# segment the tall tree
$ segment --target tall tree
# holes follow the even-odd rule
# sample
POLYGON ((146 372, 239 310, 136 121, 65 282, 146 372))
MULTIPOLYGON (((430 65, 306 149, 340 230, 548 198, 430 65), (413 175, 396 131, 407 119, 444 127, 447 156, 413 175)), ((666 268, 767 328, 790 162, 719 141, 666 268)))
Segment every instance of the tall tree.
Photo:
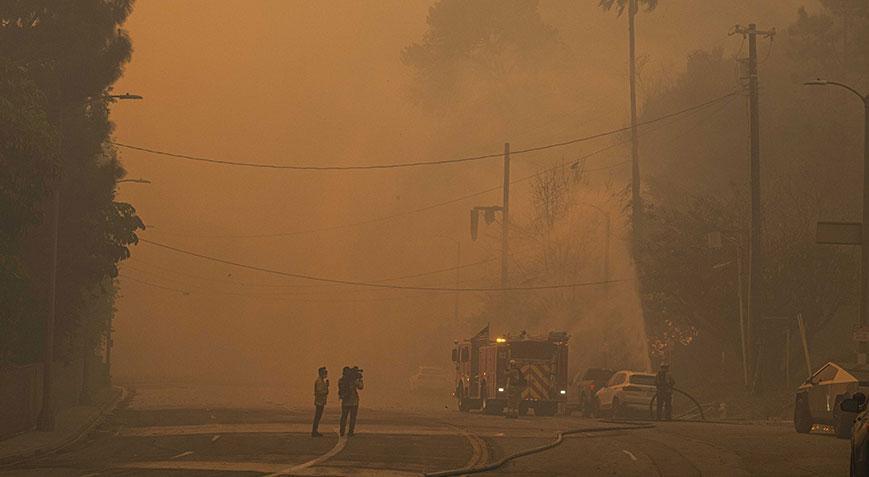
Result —
POLYGON ((23 238, 27 228, 39 223, 42 217, 42 205, 55 177, 56 167, 56 135, 45 114, 45 98, 32 82, 15 69, 6 67, 0 75, 0 170, 5 171, 0 177, 0 275, 0 364, 20 358, 26 361, 35 359, 38 351, 35 346, 18 346, 25 343, 27 335, 38 334, 37 328, 28 319, 35 313, 34 288, 21 257, 23 238))
MULTIPOLYGON (((0 65, 19 74, 36 89, 42 100, 37 109, 48 122, 46 134, 53 134, 57 139, 49 157, 57 158, 57 174, 41 176, 50 179, 42 186, 49 192, 59 189, 63 199, 59 224, 59 245, 56 335, 56 351, 60 357, 69 357, 75 352, 92 352, 93 337, 84 337, 81 331, 105 328, 88 326, 95 297, 94 290, 103 290, 100 285, 117 275, 117 263, 130 255, 127 246, 137 241, 135 231, 144 227, 130 204, 114 202, 116 180, 125 174, 113 150, 105 144, 113 129, 108 114, 107 95, 131 55, 131 42, 122 25, 131 11, 133 0, 14 0, 0 3, 0 65)), ((38 213, 31 213, 32 222, 20 233, 18 259, 39 306, 29 320, 46 316, 48 261, 52 232, 47 213, 49 206, 44 199, 37 204, 38 213)), ((35 153, 22 159, 35 165, 45 160, 35 153)), ((21 199, 1 197, 16 208, 21 199)))
MULTIPOLYGON (((801 85, 810 77, 845 74, 839 63, 841 47, 841 19, 834 10, 826 9, 812 14, 800 10, 786 34, 777 39, 778 47, 764 56, 763 137, 769 151, 763 178, 767 192, 763 204, 770 226, 762 245, 766 262, 762 271, 765 283, 762 316, 793 317, 800 312, 807 321, 810 341, 856 305, 858 262, 852 249, 816 245, 814 239, 816 220, 851 220, 859 216, 861 187, 862 111, 848 95, 820 94, 801 85)), ((747 164, 737 159, 745 155, 744 111, 731 99, 694 114, 691 120, 673 126, 675 137, 644 141, 642 150, 650 188, 646 198, 646 222, 636 260, 642 282, 641 292, 653 349, 661 342, 673 341, 674 354, 686 375, 708 375, 721 369, 721 351, 730 357, 728 376, 735 389, 742 380, 739 357, 737 246, 739 231, 747 229, 748 189, 747 164), (729 230, 731 239, 714 251, 706 244, 706 233, 729 230), (697 331, 688 344, 668 339, 680 333, 667 331, 672 327, 697 331)), ((721 51, 696 51, 689 56, 686 71, 659 93, 645 102, 641 116, 650 118, 738 89, 737 59, 725 57, 721 51)), ((750 374, 767 389, 783 384, 782 361, 785 337, 783 327, 796 325, 783 320, 764 320, 755 327, 748 344, 757 364, 750 374)), ((869 42, 851 43, 852 71, 865 79, 866 67, 856 60, 869 53, 869 42)), ((837 352, 817 359, 852 359, 850 347, 837 343, 837 352)), ((848 0, 828 0, 824 5, 853 3, 848 0)), ((850 25, 866 21, 852 16, 850 25)))
POLYGON ((486 122, 497 123, 499 119, 508 120, 533 109, 538 115, 541 108, 541 96, 551 91, 562 75, 552 74, 565 66, 569 52, 559 39, 558 32, 541 19, 537 1, 517 0, 482 0, 471 2, 460 0, 439 0, 429 10, 427 18, 428 29, 421 40, 406 47, 401 56, 403 63, 412 69, 415 79, 412 89, 413 98, 429 110, 446 111, 467 108, 459 113, 479 111, 486 122))
POLYGON ((631 117, 632 161, 632 181, 631 185, 632 199, 632 215, 635 239, 640 232, 643 211, 642 204, 639 159, 639 148, 637 126, 637 75, 635 19, 641 3, 650 12, 657 7, 657 0, 600 0, 600 7, 607 11, 616 7, 619 17, 627 7, 628 12, 629 46, 629 81, 631 117))

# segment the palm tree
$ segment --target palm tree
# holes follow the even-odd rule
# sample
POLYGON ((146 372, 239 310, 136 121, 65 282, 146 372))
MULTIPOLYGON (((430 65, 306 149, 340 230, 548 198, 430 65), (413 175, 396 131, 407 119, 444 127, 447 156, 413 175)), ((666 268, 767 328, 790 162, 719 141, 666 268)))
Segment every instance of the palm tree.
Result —
POLYGON ((635 29, 635 17, 640 5, 644 6, 647 11, 653 11, 657 6, 658 0, 599 0, 599 6, 606 11, 616 8, 618 15, 622 14, 627 6, 628 11, 629 31, 629 73, 631 112, 632 162, 632 208, 634 240, 638 240, 642 216, 642 205, 640 193, 640 179, 638 155, 637 120, 636 81, 636 52, 635 29))
MULTIPOLYGON (((600 0, 600 7, 607 11, 611 9, 615 6, 619 15, 621 15, 628 4, 628 0, 600 0)), ((644 5, 649 12, 653 10, 657 7, 658 0, 639 0, 639 4, 644 5)), ((635 1, 632 3, 636 3, 636 0, 635 1)))

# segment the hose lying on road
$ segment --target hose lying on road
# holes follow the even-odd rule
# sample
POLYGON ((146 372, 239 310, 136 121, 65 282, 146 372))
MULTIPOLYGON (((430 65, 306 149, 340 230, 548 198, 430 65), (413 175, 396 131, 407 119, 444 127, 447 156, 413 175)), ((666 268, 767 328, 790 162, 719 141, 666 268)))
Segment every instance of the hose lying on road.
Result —
MULTIPOLYGON (((701 420, 705 421, 706 420, 703 408, 695 398, 686 392, 674 387, 672 390, 681 394, 688 398, 695 406, 698 409, 701 420)), ((657 392, 653 397, 649 404, 649 410, 650 416, 653 420, 656 417, 653 408, 658 396, 657 392)))
POLYGON ((565 436, 582 433, 606 432, 611 431, 647 429, 655 427, 653 424, 636 424, 624 423, 628 425, 601 427, 580 428, 556 432, 556 438, 553 442, 540 446, 523 450, 506 456, 499 460, 489 464, 427 473, 422 474, 427 477, 444 477, 480 473, 495 470, 509 462, 520 457, 542 452, 560 445, 563 441, 565 436))

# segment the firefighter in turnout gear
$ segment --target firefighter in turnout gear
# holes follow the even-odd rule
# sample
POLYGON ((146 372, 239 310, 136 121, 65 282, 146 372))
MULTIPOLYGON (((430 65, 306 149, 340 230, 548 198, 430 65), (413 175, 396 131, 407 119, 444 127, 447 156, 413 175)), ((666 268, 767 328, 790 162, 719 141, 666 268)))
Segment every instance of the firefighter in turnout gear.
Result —
POLYGON ((326 367, 322 367, 318 369, 318 376, 314 383, 314 394, 315 414, 312 429, 312 437, 319 437, 323 435, 318 432, 318 427, 323 414, 329 392, 329 381, 326 367))
POLYGON ((662 363, 656 376, 657 406, 657 411, 656 416, 658 420, 672 420, 672 405, 673 389, 675 385, 675 381, 669 371, 669 365, 666 363, 662 363))
POLYGON ((527 385, 527 382, 515 360, 511 360, 506 375, 506 381, 507 403, 505 414, 506 418, 518 418, 520 405, 522 399, 522 395, 527 385))

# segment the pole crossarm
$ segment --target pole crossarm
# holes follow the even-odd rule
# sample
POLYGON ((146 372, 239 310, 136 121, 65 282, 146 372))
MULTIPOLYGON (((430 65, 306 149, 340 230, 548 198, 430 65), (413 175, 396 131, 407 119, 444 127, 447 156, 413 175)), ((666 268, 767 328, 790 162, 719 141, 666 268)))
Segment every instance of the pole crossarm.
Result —
POLYGON ((739 34, 745 36, 752 34, 752 33, 766 38, 773 38, 777 34, 777 30, 773 28, 769 30, 758 30, 752 24, 746 27, 741 25, 735 25, 729 34, 732 35, 739 34))

